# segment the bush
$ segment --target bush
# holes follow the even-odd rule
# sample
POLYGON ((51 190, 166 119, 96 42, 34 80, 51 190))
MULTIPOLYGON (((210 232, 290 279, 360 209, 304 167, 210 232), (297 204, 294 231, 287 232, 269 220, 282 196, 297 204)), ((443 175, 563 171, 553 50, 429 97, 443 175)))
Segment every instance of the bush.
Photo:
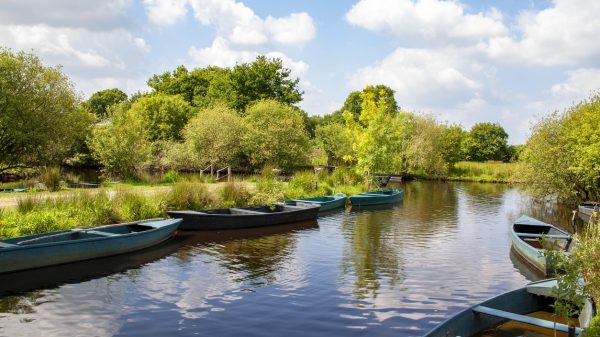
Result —
POLYGON ((235 207, 246 206, 250 199, 250 194, 243 183, 239 182, 231 181, 222 184, 219 195, 221 200, 222 207, 235 207))
POLYGON ((59 190, 61 186, 61 175, 59 167, 43 167, 40 171, 39 179, 44 185, 48 191, 54 192, 59 190))
POLYGON ((133 221, 145 219, 163 217, 164 215, 164 208, 161 202, 143 196, 138 194, 130 193, 123 193, 114 197, 113 208, 121 221, 133 221))
POLYGON ((180 182, 175 185, 167 196, 166 201, 166 207, 173 209, 199 209, 212 208, 217 204, 213 197, 208 190, 207 187, 200 183, 180 182))
POLYGON ((169 170, 160 177, 159 182, 162 183, 174 183, 180 180, 180 176, 178 172, 175 170, 169 170))

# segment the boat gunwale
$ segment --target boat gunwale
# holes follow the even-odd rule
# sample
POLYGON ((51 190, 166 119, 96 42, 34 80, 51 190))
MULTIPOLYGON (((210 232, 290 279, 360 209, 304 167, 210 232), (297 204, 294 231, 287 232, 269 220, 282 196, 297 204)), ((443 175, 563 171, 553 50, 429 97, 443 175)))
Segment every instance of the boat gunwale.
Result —
MULTIPOLYGON (((37 244, 21 245, 11 243, 1 239, 0 241, 11 244, 14 246, 0 247, 0 253, 16 250, 40 248, 51 246, 59 246, 80 243, 85 243, 93 241, 112 240, 140 235, 152 231, 157 231, 174 225, 179 221, 173 221, 173 223, 158 227, 154 227, 144 231, 124 233, 117 236, 100 236, 88 238, 77 239, 62 241, 46 242, 37 244)), ((80 231, 70 230, 55 231, 42 234, 61 234, 71 232, 75 233, 80 232, 84 232, 87 230, 95 230, 94 227, 90 227, 80 231)), ((160 221, 180 220, 180 219, 166 218, 160 221)), ((124 226, 132 225, 131 223, 124 226)), ((151 221, 155 223, 159 221, 151 221)), ((44 235, 38 237, 42 238, 44 235)))
MULTIPOLYGON (((284 214, 293 213, 305 210, 311 210, 314 208, 320 208, 320 205, 316 204, 318 205, 302 206, 285 205, 285 207, 293 207, 297 209, 285 211, 269 212, 263 212, 255 214, 247 214, 239 213, 235 214, 229 213, 207 213, 207 211, 229 210, 232 208, 228 208, 205 210, 171 210, 167 211, 167 214, 171 213, 175 214, 184 215, 203 217, 213 216, 220 217, 253 217, 274 216, 284 214)), ((247 211, 251 211, 250 209, 247 211)))

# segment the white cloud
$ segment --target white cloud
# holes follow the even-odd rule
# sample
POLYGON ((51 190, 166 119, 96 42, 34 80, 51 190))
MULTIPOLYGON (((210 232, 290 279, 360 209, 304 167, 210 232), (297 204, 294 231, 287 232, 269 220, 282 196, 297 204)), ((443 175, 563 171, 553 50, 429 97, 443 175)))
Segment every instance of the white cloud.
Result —
POLYGON ((144 4, 148 16, 151 22, 160 26, 169 26, 173 25, 181 18, 187 14, 187 0, 144 0, 144 4))
POLYGON ((516 38, 507 36, 494 38, 484 47, 493 59, 500 62, 514 62, 548 66, 563 65, 579 65, 583 64, 600 65, 600 44, 598 38, 600 31, 600 2, 583 0, 555 0, 550 8, 539 11, 525 11, 521 13, 518 19, 517 29, 522 35, 516 38))
POLYGON ((376 64, 359 70, 350 78, 353 89, 360 90, 366 85, 385 84, 394 89, 401 106, 416 109, 427 109, 444 106, 461 104, 479 96, 483 86, 487 73, 493 70, 485 69, 483 65, 468 58, 459 51, 451 49, 443 50, 399 48, 376 64))
POLYGON ((312 40, 315 36, 316 30, 311 16, 306 13, 294 13, 284 18, 274 18, 270 16, 266 19, 265 24, 266 28, 272 36, 275 41, 282 44, 304 44, 312 40))
MULTIPOLYGON (((251 62, 260 55, 257 51, 239 50, 233 47, 223 38, 217 37, 210 47, 202 48, 192 47, 189 52, 190 57, 197 66, 204 67, 212 65, 223 67, 229 67, 234 66, 239 63, 244 63, 251 62)), ((281 60, 284 67, 289 68, 293 77, 299 77, 306 73, 309 67, 305 62, 294 60, 282 52, 278 52, 274 51, 263 54, 269 58, 277 58, 281 60)))
POLYGON ((487 13, 468 14, 461 3, 454 1, 426 0, 359 0, 346 15, 346 19, 354 25, 378 32, 388 32, 401 38, 427 44, 444 43, 444 44, 453 43, 459 44, 474 43, 487 38, 506 35, 508 31, 502 21, 502 14, 493 8, 487 13))
POLYGON ((577 99, 588 96, 592 93, 600 89, 600 69, 596 68, 583 68, 566 72, 567 78, 566 82, 554 84, 551 88, 552 95, 558 98, 577 99))
POLYGON ((0 25, 37 25, 42 24, 55 27, 85 28, 91 30, 108 30, 118 28, 126 28, 131 25, 130 20, 127 16, 127 10, 131 7, 132 0, 108 0, 104 1, 62 0, 45 1, 29 0, 2 0, 0 3, 0 25))
POLYGON ((242 3, 234 0, 190 0, 194 13, 195 18, 202 24, 216 26, 218 37, 226 39, 231 43, 241 46, 258 46, 272 42, 296 46, 300 46, 312 40, 315 35, 315 28, 312 18, 306 13, 293 13, 283 18, 275 18, 270 16, 265 19, 260 18, 253 10, 242 3))

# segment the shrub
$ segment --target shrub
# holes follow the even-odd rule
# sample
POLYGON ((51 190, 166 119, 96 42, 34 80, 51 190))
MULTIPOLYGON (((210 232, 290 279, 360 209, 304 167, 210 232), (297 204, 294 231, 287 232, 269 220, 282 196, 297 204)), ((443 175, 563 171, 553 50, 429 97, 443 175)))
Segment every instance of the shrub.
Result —
POLYGON ((49 191, 53 192, 54 191, 58 191, 60 188, 61 178, 60 167, 43 167, 40 171, 39 179, 49 191))
POLYGON ((175 185, 167 196, 166 201, 166 207, 174 209, 200 209, 213 207, 216 203, 213 197, 205 186, 199 183, 184 182, 180 182, 175 185))
POLYGON ((223 207, 238 207, 247 205, 250 199, 250 194, 246 187, 245 187, 244 183, 233 181, 229 182, 223 183, 219 192, 220 197, 221 201, 223 207))
POLYGON ((160 201, 153 200, 152 198, 145 197, 141 195, 132 193, 123 193, 114 197, 113 205, 115 212, 121 221, 134 221, 143 219, 156 218, 164 216, 164 209, 160 201))
POLYGON ((181 177, 180 177, 179 173, 175 170, 169 170, 160 177, 159 182, 162 183, 174 183, 180 180, 181 177))

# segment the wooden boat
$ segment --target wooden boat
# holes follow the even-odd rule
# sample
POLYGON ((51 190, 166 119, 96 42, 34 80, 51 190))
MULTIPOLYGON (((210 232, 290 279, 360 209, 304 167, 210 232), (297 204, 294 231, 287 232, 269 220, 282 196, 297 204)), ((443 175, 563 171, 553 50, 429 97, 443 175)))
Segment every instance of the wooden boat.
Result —
MULTIPOLYGON (((441 324, 428 333, 423 337, 453 337, 457 336, 468 337, 478 334, 485 330, 492 329, 506 321, 513 321, 547 329, 549 337, 553 334, 553 330, 568 332, 569 326, 548 320, 534 317, 528 314, 536 313, 536 316, 544 316, 543 313, 553 313, 551 306, 554 302, 552 288, 556 286, 556 280, 551 279, 534 282, 522 288, 510 291, 475 305, 459 313, 441 324)), ((590 301, 586 300, 579 315, 579 326, 574 329, 575 335, 580 335, 584 328, 588 326, 593 314, 593 307, 590 301)))
POLYGON ((543 249, 556 249, 565 251, 569 250, 571 242, 571 235, 567 232, 554 226, 524 215, 513 223, 511 234, 513 248, 517 255, 530 265, 545 274, 549 273, 548 267, 546 263, 546 259, 543 253, 543 249), (541 238, 544 237, 546 247, 542 247, 541 238))
POLYGON ((101 184, 100 183, 80 182, 68 181, 70 182, 67 182, 68 187, 73 188, 82 188, 86 189, 91 188, 99 188, 101 184))
POLYGON ((316 205, 320 205, 320 211, 327 211, 339 208, 344 207, 346 203, 347 197, 344 193, 339 193, 334 195, 326 196, 309 198, 305 198, 286 200, 285 203, 286 205, 299 206, 303 206, 307 204, 316 205))
POLYGON ((152 219, 143 221, 122 224, 85 228, 79 228, 15 238, 0 241, 0 273, 4 273, 67 263, 126 253, 142 249, 160 243, 173 235, 182 221, 178 219, 152 219))
POLYGON ((583 222, 588 223, 589 223, 591 215, 592 216, 593 211, 599 212, 600 210, 600 203, 592 201, 587 201, 578 205, 578 209, 577 210, 578 216, 583 222))
POLYGON ((319 205, 292 206, 290 205, 277 205, 273 207, 266 206, 241 208, 229 208, 197 211, 193 210, 167 211, 168 215, 174 218, 179 218, 183 220, 179 229, 186 230, 211 230, 236 229, 277 225, 312 220, 316 220, 320 207, 319 205))
POLYGON ((352 205, 355 206, 362 206, 373 205, 386 204, 396 202, 403 198, 404 190, 402 189, 383 189, 381 190, 376 190, 350 196, 349 198, 352 205))

